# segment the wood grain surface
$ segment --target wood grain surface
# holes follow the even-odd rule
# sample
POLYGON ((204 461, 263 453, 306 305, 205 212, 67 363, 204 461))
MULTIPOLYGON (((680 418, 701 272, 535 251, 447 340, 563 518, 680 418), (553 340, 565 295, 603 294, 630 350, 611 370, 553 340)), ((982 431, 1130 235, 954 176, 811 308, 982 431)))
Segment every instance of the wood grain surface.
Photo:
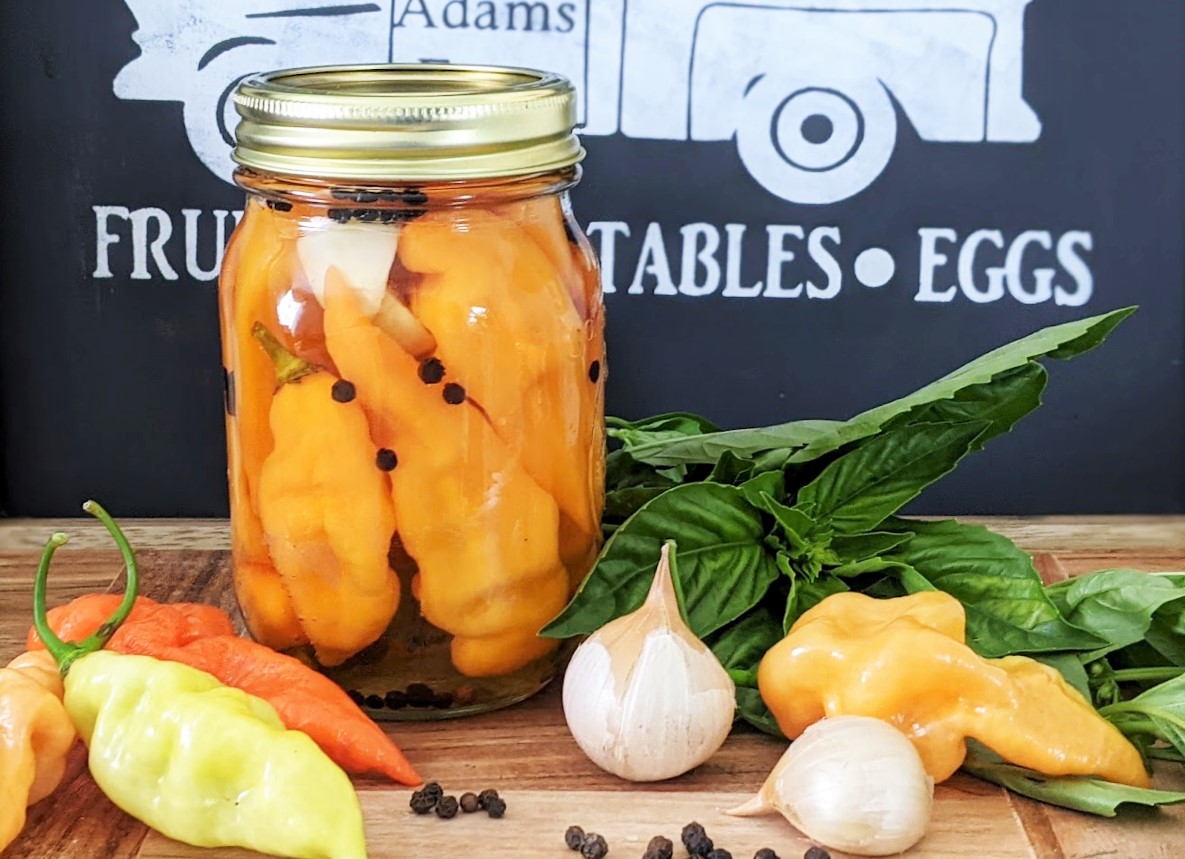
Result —
MULTIPOLYGON (((650 836, 662 833, 676 840, 682 824, 698 819, 738 859, 749 859, 758 847, 772 846, 783 859, 798 859, 810 844, 779 818, 736 820, 721 813, 757 788, 785 746, 757 733, 738 728, 718 755, 691 774, 659 785, 633 785, 605 774, 588 762, 572 741, 563 720, 556 684, 536 697, 505 711, 457 721, 391 725, 389 729, 423 774, 456 793, 495 786, 509 802, 505 819, 492 820, 480 814, 447 820, 412 815, 406 804, 411 791, 376 779, 357 779, 373 858, 481 856, 493 859, 572 859, 561 834, 571 822, 604 834, 611 846, 610 859, 640 857, 650 836)), ((939 787, 933 825, 925 840, 907 856, 930 859, 974 857, 1076 859, 1115 857, 1185 857, 1185 808, 1157 812, 1125 811, 1115 820, 1098 819, 1025 800, 976 779, 959 775, 939 787)), ((256 855, 242 850, 203 850, 176 843, 150 831, 116 808, 99 791, 78 756, 74 774, 53 796, 31 809, 25 832, 1 857, 11 859, 240 859, 256 855)), ((1052 579, 1117 565, 1160 571, 1185 570, 1185 518, 991 521, 1033 552, 1042 575, 1052 579)), ((31 610, 31 582, 40 544, 55 528, 82 535, 55 557, 50 604, 113 586, 121 574, 120 560, 90 527, 71 521, 0 522, 0 665, 22 651, 31 610)), ((203 601, 233 610, 223 522, 137 522, 130 530, 139 551, 146 595, 157 599, 203 601)), ((1159 786, 1185 790, 1185 768, 1162 765, 1155 775, 1159 786)))

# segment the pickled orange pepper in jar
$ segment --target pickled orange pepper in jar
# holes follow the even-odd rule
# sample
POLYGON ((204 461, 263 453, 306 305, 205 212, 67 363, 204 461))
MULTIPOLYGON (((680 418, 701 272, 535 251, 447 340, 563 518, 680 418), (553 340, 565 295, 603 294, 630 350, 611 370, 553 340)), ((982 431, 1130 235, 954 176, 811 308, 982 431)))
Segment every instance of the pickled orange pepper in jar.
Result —
POLYGON ((236 90, 238 183, 248 192, 245 214, 227 249, 220 284, 235 593, 252 636, 325 670, 377 718, 433 718, 491 709, 525 698, 550 680, 564 655, 537 631, 558 613, 587 574, 599 550, 604 471, 603 392, 606 373, 600 278, 594 255, 571 212, 567 194, 580 175, 573 88, 560 76, 526 70, 425 64, 294 70, 249 77, 236 90))

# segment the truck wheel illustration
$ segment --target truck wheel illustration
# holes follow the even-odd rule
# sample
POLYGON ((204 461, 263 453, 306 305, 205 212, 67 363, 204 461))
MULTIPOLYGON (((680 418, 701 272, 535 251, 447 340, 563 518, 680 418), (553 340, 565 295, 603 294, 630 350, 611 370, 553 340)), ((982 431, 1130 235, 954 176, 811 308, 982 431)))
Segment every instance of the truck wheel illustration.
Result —
POLYGON ((794 80, 778 76, 763 76, 751 88, 745 96, 736 133, 739 156, 751 175, 767 190, 791 202, 806 204, 827 204, 847 199, 870 185, 889 163, 896 141, 897 121, 895 106, 881 83, 874 78, 805 84, 801 78, 794 80))

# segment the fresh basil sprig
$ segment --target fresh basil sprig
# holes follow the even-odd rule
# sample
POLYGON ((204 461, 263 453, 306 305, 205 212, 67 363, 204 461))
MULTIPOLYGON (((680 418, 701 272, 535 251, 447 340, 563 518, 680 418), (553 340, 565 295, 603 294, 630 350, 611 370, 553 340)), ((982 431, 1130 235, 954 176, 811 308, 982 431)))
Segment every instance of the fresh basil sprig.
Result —
MULTIPOLYGON (((1135 308, 1126 309, 1045 329, 1001 347, 907 396, 841 421, 807 419, 756 429, 722 430, 700 416, 676 412, 634 422, 610 417, 607 432, 619 446, 607 460, 605 531, 610 535, 596 566, 573 599, 541 634, 559 638, 589 633, 642 604, 663 540, 676 538, 681 548, 677 587, 690 627, 713 649, 737 684, 738 717, 769 734, 779 731, 757 688, 757 664, 801 614, 830 594, 851 589, 883 598, 935 588, 958 598, 966 608, 968 644, 986 658, 1028 653, 1055 667, 1151 758, 1185 761, 1185 576, 1157 576, 1115 569, 1044 587, 1029 556, 1006 538, 978 525, 897 518, 899 508, 1039 406, 1049 377, 1041 359, 1070 359, 1099 345, 1135 308)), ((1035 799, 1110 817, 1124 803, 1156 805, 1185 801, 1185 794, 1136 789, 1091 779, 1050 778, 1006 764, 974 744, 965 769, 1035 799)))

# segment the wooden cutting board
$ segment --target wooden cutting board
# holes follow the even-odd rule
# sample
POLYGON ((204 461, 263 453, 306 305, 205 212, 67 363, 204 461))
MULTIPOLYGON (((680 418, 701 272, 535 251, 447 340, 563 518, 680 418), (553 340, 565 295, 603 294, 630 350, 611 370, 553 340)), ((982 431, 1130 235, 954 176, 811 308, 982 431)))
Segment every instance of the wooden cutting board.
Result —
MULTIPOLYGON (((798 859, 811 844, 779 818, 735 819, 722 814, 755 791, 785 746, 756 732, 738 730, 710 762, 684 777, 658 785, 629 785, 596 769, 577 749, 565 727, 555 685, 526 703, 505 711, 457 721, 391 725, 389 729, 426 778, 440 781, 450 794, 496 787, 509 804, 505 818, 496 821, 480 813, 445 820, 409 812, 410 790, 367 778, 357 780, 372 859, 479 857, 494 859, 576 859, 563 843, 563 830, 573 823, 606 836, 612 859, 638 858, 652 835, 664 834, 677 842, 681 826, 695 819, 737 859, 749 859, 759 847, 773 847, 782 859, 798 859)), ((1140 857, 1185 857, 1185 807, 1158 812, 1128 811, 1115 820, 1098 819, 1028 801, 961 774, 939 787, 931 830, 923 842, 906 856, 930 859, 1140 857)), ((32 809, 24 834, 2 855, 3 859, 242 859, 259 855, 241 850, 203 850, 179 844, 149 830, 113 806, 81 767, 54 796, 32 809)), ((1051 578, 1119 565, 1151 570, 1185 570, 1185 519, 995 523, 1034 550, 1041 572, 1051 578)), ((147 595, 157 599, 205 601, 232 609, 223 524, 134 523, 137 545, 165 547, 140 552, 147 595)), ((31 609, 30 584, 39 542, 59 523, 0 523, 0 665, 22 649, 31 609)), ((54 603, 110 586, 120 571, 119 559, 91 529, 72 522, 66 530, 80 535, 75 548, 58 552, 52 587, 54 603)), ((1157 785, 1185 791, 1185 768, 1162 766, 1157 785)))

